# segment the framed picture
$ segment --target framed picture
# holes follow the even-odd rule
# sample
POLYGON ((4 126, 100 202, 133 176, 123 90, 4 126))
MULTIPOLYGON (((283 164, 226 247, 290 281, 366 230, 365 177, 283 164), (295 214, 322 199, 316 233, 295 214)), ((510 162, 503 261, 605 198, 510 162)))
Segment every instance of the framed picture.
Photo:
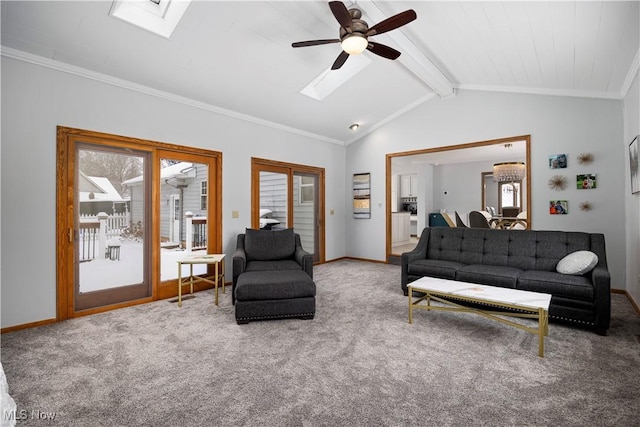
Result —
POLYGON ((596 179, 596 175, 594 174, 579 174, 576 179, 577 185, 577 189, 595 189, 597 184, 596 179))
POLYGON ((565 154, 559 154, 555 155, 549 156, 549 169, 556 169, 567 168, 567 155, 565 154))
POLYGON ((353 206, 354 218, 359 219, 367 219, 371 218, 370 201, 370 173, 353 174, 353 206))
POLYGON ((549 209, 549 213, 554 215, 563 214, 568 214, 568 201, 566 200, 559 200, 553 201, 553 199, 550 203, 549 209))
POLYGON ((629 146, 630 171, 631 183, 631 190, 632 194, 639 193, 640 191, 640 181, 639 158, 639 144, 640 144, 639 140, 640 136, 636 136, 629 146))

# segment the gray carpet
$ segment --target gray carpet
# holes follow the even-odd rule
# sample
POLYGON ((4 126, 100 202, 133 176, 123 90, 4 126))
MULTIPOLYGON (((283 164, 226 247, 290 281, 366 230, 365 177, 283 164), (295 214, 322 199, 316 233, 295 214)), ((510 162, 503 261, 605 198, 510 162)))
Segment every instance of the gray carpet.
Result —
POLYGON ((640 426, 640 319, 624 295, 613 294, 612 326, 606 338, 585 330, 551 323, 544 359, 537 356, 537 336, 471 314, 416 311, 413 326, 407 323, 407 301, 400 289, 399 266, 345 260, 315 267, 317 310, 315 320, 285 320, 257 322, 236 326, 229 289, 215 308, 212 291, 201 292, 178 308, 174 303, 162 301, 2 335, 1 356, 11 393, 21 410, 55 414, 55 419, 47 422, 28 416, 20 425, 107 426, 274 426, 471 425, 640 426))

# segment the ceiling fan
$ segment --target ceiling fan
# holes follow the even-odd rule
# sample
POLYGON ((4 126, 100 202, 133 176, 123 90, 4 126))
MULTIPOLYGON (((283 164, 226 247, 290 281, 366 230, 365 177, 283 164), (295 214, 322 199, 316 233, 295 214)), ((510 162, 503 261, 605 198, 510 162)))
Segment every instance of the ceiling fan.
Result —
POLYGON ((361 19, 363 13, 357 8, 348 9, 341 1, 330 1, 329 6, 334 16, 340 25, 339 33, 340 39, 326 39, 306 41, 292 43, 293 48, 336 43, 341 43, 342 50, 330 69, 335 70, 341 68, 351 54, 357 54, 362 52, 366 49, 382 57, 394 60, 400 56, 400 52, 388 46, 369 40, 369 37, 387 32, 400 27, 416 19, 417 15, 414 10, 410 9, 390 17, 369 28, 368 24, 361 19))

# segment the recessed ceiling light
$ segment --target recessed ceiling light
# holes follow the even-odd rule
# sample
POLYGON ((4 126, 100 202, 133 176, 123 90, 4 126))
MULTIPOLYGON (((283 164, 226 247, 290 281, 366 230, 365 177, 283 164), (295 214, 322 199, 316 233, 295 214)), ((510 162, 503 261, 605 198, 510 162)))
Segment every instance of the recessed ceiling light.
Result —
POLYGON ((349 128, 350 130, 355 131, 359 128, 359 124, 357 123, 352 124, 349 128))

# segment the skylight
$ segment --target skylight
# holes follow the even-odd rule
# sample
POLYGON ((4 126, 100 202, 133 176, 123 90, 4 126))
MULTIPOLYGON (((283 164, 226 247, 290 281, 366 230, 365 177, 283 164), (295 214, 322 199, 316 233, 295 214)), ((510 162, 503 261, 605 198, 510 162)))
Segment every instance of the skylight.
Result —
POLYGON ((299 92, 303 94, 320 101, 330 94, 340 86, 361 71, 373 61, 366 56, 360 54, 351 56, 340 69, 336 70, 327 69, 317 77, 313 81, 299 92))
POLYGON ((177 25, 186 11, 192 0, 115 0, 112 5, 110 15, 129 23, 169 39, 177 25))

